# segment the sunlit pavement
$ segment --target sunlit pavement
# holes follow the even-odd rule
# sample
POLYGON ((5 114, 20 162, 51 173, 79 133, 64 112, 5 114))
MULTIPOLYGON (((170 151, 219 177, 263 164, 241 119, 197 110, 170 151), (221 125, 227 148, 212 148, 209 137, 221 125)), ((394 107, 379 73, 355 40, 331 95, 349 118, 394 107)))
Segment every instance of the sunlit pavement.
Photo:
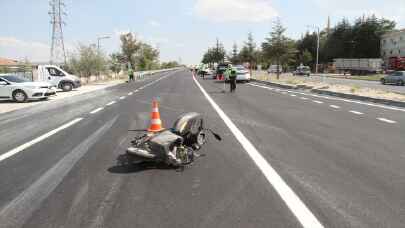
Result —
POLYGON ((403 209, 405 204, 405 156, 404 152, 405 119, 404 110, 369 105, 264 86, 253 83, 239 84, 236 93, 223 92, 223 83, 210 80, 194 80, 190 72, 186 70, 156 75, 142 82, 120 85, 74 97, 67 102, 56 101, 46 106, 37 106, 0 115, 0 227, 298 227, 302 226, 349 227, 401 227, 405 222, 403 209), (223 141, 210 140, 200 152, 205 155, 182 172, 143 166, 120 167, 115 164, 117 156, 123 153, 134 133, 128 133, 127 129, 143 129, 147 126, 152 98, 158 98, 164 127, 169 128, 179 114, 192 111, 201 112, 205 117, 208 125, 222 135, 223 141))

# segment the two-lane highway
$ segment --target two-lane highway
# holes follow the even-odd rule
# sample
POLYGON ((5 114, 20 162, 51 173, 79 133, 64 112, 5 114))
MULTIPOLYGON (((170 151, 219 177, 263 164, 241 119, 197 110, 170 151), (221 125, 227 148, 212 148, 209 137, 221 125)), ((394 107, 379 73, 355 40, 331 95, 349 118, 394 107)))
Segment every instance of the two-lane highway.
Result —
POLYGON ((405 192, 405 156, 404 152, 405 118, 404 111, 297 93, 254 84, 240 84, 235 94, 222 93, 222 84, 212 80, 194 79, 189 71, 181 70, 176 72, 160 74, 141 82, 121 85, 47 106, 29 108, 0 116, 0 227, 302 227, 400 227, 404 224, 405 192), (164 168, 138 165, 123 168, 116 165, 117 156, 123 153, 134 135, 127 129, 143 129, 148 125, 152 98, 158 98, 164 127, 169 128, 180 114, 193 111, 202 113, 209 125, 223 136, 223 142, 210 140, 200 152, 204 155, 183 172, 164 168))

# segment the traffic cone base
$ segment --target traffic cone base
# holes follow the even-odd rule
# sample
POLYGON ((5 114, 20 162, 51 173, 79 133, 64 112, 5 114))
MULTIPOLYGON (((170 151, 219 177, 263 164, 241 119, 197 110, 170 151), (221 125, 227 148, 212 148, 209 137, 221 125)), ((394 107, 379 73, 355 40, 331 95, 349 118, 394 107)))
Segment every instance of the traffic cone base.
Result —
POLYGON ((157 101, 153 101, 152 105, 152 109, 151 116, 150 126, 148 129, 149 132, 159 132, 163 130, 165 129, 162 126, 162 122, 160 116, 160 114, 158 108, 158 103, 157 101))

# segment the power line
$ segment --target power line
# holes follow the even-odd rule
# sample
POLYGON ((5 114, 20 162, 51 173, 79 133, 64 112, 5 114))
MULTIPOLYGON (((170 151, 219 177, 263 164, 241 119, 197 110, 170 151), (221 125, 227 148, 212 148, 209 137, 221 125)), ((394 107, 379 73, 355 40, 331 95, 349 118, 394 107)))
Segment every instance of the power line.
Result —
POLYGON ((52 31, 52 35, 51 39, 52 39, 50 59, 50 64, 57 64, 66 63, 66 55, 64 41, 63 31, 62 27, 67 24, 63 20, 63 16, 67 15, 65 11, 66 6, 62 0, 50 0, 49 4, 50 8, 49 14, 51 17, 52 31))

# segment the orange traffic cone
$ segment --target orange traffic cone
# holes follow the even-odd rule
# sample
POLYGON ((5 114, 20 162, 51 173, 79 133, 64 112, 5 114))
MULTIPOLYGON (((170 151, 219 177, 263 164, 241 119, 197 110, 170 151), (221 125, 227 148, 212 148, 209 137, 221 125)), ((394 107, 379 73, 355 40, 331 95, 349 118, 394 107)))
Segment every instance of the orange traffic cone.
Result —
POLYGON ((162 126, 162 122, 160 118, 160 114, 158 108, 158 102, 155 100, 153 100, 152 106, 151 119, 150 126, 148 130, 150 132, 159 132, 163 130, 165 129, 162 126))

